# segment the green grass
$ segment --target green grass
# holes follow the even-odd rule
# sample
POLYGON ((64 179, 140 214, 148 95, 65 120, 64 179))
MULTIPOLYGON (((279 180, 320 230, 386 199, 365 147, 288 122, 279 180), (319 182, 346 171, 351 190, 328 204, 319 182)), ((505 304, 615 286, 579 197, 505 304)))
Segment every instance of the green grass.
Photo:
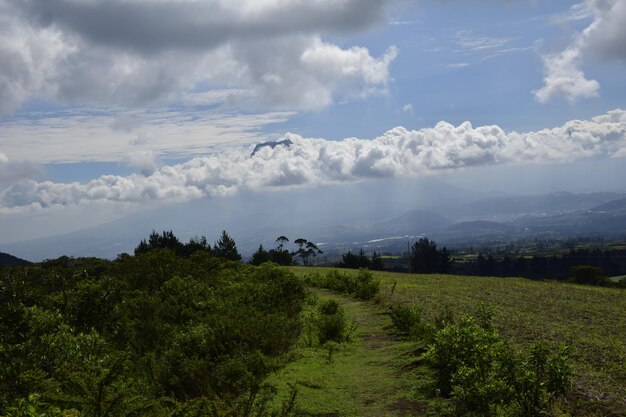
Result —
POLYGON ((381 313, 373 303, 362 302, 324 290, 313 289, 314 293, 321 299, 335 299, 343 307, 349 322, 355 323, 356 327, 349 342, 340 343, 330 355, 327 348, 320 346, 307 347, 303 336, 303 344, 294 351, 294 359, 268 381, 278 388, 279 396, 276 400, 277 405, 286 400, 290 386, 296 385, 298 392, 296 402, 299 415, 310 416, 387 416, 412 415, 426 408, 426 401, 415 399, 415 387, 421 377, 418 373, 402 375, 401 369, 413 360, 410 354, 416 343, 393 338, 387 329, 390 324, 389 318, 381 313))
POLYGON ((621 275, 623 276, 615 276, 607 278, 608 280, 612 282, 617 283, 623 280, 626 280, 626 275, 621 275))
MULTIPOLYGON (((495 323, 498 329, 513 345, 525 347, 538 338, 555 345, 563 342, 571 347, 574 375, 571 400, 577 416, 604 415, 611 411, 617 415, 626 415, 626 291, 621 289, 586 286, 557 282, 542 282, 519 278, 468 277, 445 275, 414 275, 385 272, 373 272, 381 282, 380 302, 384 305, 407 303, 419 306, 427 317, 434 317, 445 305, 457 315, 474 312, 481 303, 487 304, 496 312, 495 323)), ((318 268, 290 267, 296 274, 304 274, 314 272, 324 273, 333 268, 318 268)))

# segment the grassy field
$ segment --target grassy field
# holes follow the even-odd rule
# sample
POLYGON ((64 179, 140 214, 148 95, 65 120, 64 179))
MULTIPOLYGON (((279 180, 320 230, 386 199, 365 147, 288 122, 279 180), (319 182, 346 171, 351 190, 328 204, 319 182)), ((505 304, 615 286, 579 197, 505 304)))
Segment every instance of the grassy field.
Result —
POLYGON ((297 403, 298 415, 311 416, 370 416, 375 417, 394 416, 405 414, 412 415, 426 408, 426 400, 419 401, 414 398, 414 387, 420 379, 419 373, 399 378, 399 370, 412 360, 408 354, 414 346, 414 342, 396 339, 388 330, 390 323, 389 318, 373 307, 372 303, 365 303, 324 290, 313 289, 316 298, 321 300, 332 299, 339 301, 353 330, 350 342, 332 345, 332 351, 325 347, 309 346, 304 342, 295 350, 295 358, 284 368, 272 377, 269 382, 277 386, 280 395, 276 402, 282 403, 287 399, 290 385, 298 388, 297 403))
POLYGON ((626 280, 626 275, 621 275, 623 276, 617 276, 609 277, 608 279, 613 282, 616 283, 617 283, 623 280, 626 280))
MULTIPOLYGON (((490 306, 495 313, 495 322, 498 329, 512 344, 523 347, 538 339, 545 340, 552 344, 565 343, 571 347, 574 375, 571 399, 575 415, 588 416, 626 416, 626 291, 622 289, 605 288, 553 282, 541 282, 518 278, 467 277, 443 275, 414 275, 383 272, 373 272, 382 283, 378 306, 368 302, 369 308, 380 313, 390 304, 406 303, 419 306, 426 317, 434 317, 444 308, 449 308, 457 316, 467 313, 472 314, 481 303, 490 306)), ((332 268, 315 268, 291 267, 292 271, 300 275, 316 272, 324 274, 332 268)), ((398 346, 397 354, 408 346, 398 346)), ((348 413, 334 415, 362 415, 348 413)), ((401 342, 388 342, 392 345, 401 342)), ((356 319, 362 316, 355 314, 356 319)))

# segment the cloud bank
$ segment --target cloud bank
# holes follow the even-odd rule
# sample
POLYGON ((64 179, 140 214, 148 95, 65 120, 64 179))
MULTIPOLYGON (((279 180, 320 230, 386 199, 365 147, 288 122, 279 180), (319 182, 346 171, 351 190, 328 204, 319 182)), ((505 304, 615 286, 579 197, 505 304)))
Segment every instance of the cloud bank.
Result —
POLYGON ((210 0, 206 1, 184 0, 0 0, 0 114, 17 110, 25 100, 35 97, 73 103, 88 103, 100 105, 135 105, 175 99, 202 88, 235 88, 240 91, 225 99, 225 103, 257 108, 317 109, 330 104, 335 97, 348 97, 386 90, 389 79, 389 67, 396 55, 396 49, 391 47, 379 57, 373 57, 365 47, 343 48, 323 40, 322 35, 342 35, 362 30, 385 20, 389 0, 320 0, 308 2, 297 0, 210 0))
POLYGON ((12 185, 0 194, 0 207, 9 210, 81 205, 99 201, 137 203, 149 201, 181 201, 209 196, 216 197, 231 195, 241 191, 297 187, 364 180, 374 178, 408 176, 466 167, 513 163, 567 162, 581 158, 597 156, 626 157, 626 111, 617 109, 589 120, 572 120, 559 127, 524 133, 506 132, 498 126, 473 127, 468 121, 456 126, 442 121, 432 128, 413 130, 397 127, 372 140, 349 138, 340 141, 306 138, 293 134, 284 136, 293 143, 289 146, 264 147, 251 157, 251 147, 228 148, 224 152, 192 159, 184 164, 150 168, 154 171, 122 177, 107 175, 86 183, 59 183, 28 180, 12 185))
POLYGON ((24 161, 11 161, 4 153, 0 152, 0 183, 12 183, 26 178, 30 178, 43 173, 42 167, 32 162, 24 161))
POLYGON ((596 80, 587 79, 580 66, 585 60, 593 59, 608 60, 626 60, 626 0, 586 0, 574 6, 566 19, 573 20, 580 20, 591 17, 593 21, 582 32, 576 35, 570 46, 558 53, 546 55, 543 59, 545 69, 544 86, 534 92, 536 100, 545 103, 557 97, 564 97, 571 102, 581 98, 598 97, 600 85, 596 80))

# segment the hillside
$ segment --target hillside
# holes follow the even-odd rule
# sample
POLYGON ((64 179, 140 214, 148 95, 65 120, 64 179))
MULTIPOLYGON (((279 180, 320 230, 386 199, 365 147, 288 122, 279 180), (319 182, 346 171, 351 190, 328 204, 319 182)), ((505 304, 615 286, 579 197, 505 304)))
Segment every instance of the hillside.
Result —
MULTIPOLYGON (((370 306, 381 315, 391 305, 415 305, 427 320, 432 320, 441 315, 443 310, 448 310, 457 318, 464 314, 475 314, 483 306, 487 306, 495 312, 494 321, 499 332, 512 344, 521 348, 526 347, 538 339, 547 341, 551 347, 563 342, 570 346, 573 370, 573 388, 568 397, 571 403, 576 405, 573 415, 580 416, 611 415, 623 415, 626 411, 626 295, 624 290, 584 286, 552 282, 540 282, 517 278, 464 277, 447 275, 414 275, 385 272, 374 272, 374 276, 381 281, 380 304, 370 306)), ((405 388, 388 397, 390 403, 393 399, 404 398, 422 411, 416 415, 441 415, 434 410, 435 404, 422 393, 405 388)), ((311 273, 325 274, 332 269, 293 267, 291 269, 303 277, 311 273)), ((379 358, 375 349, 370 360, 372 364, 384 361, 383 352, 379 358)), ((414 381, 419 375, 408 375, 403 377, 414 381)), ((301 369, 302 374, 307 374, 307 367, 301 369)))
POLYGON ((0 266, 7 265, 24 265, 29 263, 30 262, 25 260, 9 254, 0 252, 0 266))

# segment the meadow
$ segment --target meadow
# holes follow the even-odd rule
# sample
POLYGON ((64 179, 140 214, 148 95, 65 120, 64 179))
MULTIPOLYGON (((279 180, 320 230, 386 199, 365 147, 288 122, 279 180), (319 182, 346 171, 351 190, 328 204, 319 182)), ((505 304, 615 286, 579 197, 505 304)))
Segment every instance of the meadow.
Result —
MULTIPOLYGON (((375 300, 367 303, 382 317, 390 306, 409 305, 418 308, 426 320, 433 320, 445 311, 457 318, 465 314, 474 314, 486 305, 494 314, 494 324, 499 333, 512 345, 521 349, 527 348, 536 340, 546 341, 550 346, 569 345, 572 370, 572 385, 566 398, 570 412, 577 416, 626 415, 626 291, 622 289, 578 285, 560 282, 536 281, 518 278, 474 277, 443 275, 414 275, 385 272, 373 272, 375 278, 381 282, 380 291, 375 300)), ((289 267, 291 271, 302 277, 328 273, 332 268, 289 267)), ((415 389, 400 395, 415 400, 423 399, 415 389)), ((372 350, 371 354, 376 355, 380 351, 372 350)), ((389 331, 390 321, 384 327, 389 331)), ((412 348, 405 345, 406 353, 412 348)), ((354 319, 358 321, 360 316, 356 314, 354 319)), ((398 339, 397 344, 407 340, 398 339)), ((413 348, 420 343, 415 341, 413 348)))

